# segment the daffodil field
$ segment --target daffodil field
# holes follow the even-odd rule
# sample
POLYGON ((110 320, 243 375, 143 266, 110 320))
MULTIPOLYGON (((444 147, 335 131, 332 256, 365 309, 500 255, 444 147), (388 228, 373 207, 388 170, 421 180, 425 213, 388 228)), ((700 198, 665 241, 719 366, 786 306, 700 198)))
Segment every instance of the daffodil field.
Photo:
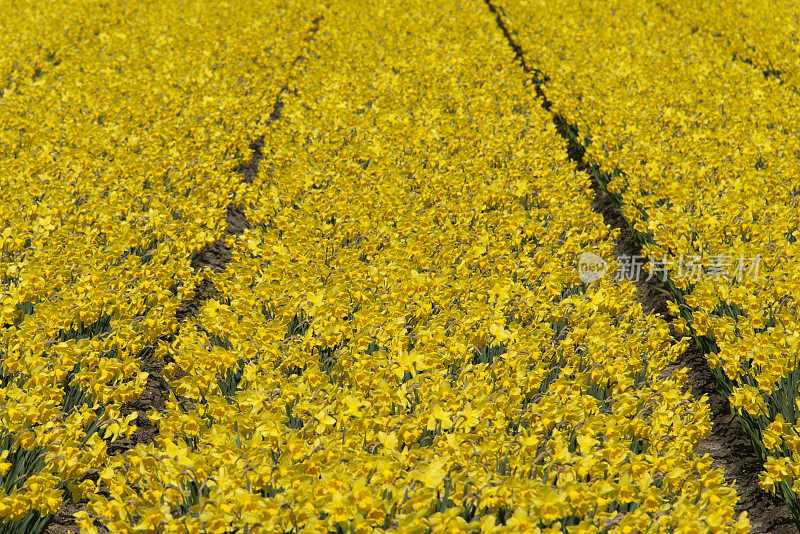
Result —
POLYGON ((234 0, 17 0, 1 4, 0 77, 0 533, 113 532, 409 532, 751 532, 751 520, 733 482, 702 445, 714 431, 709 400, 691 391, 689 369, 675 364, 692 343, 698 345, 762 465, 758 483, 800 519, 800 274, 795 272, 800 198, 800 76, 796 63, 799 8, 792 3, 670 0, 443 0, 439 2, 234 0), (614 248, 621 236, 596 209, 598 194, 611 199, 640 246, 668 300, 669 315, 645 312, 633 280, 609 275, 623 266, 614 248), (717 272, 745 257, 762 260, 744 276, 687 276, 677 257, 692 257, 696 269, 717 272), (610 274, 588 282, 580 276, 578 257, 586 251, 602 258, 610 274))
POLYGON ((567 122, 596 178, 619 205, 651 260, 689 254, 708 267, 716 260, 760 256, 759 273, 739 281, 723 277, 694 280, 672 276, 679 265, 662 274, 675 299, 670 304, 678 327, 696 338, 707 354, 708 361, 766 466, 760 485, 786 499, 796 518, 800 512, 799 356, 800 332, 797 297, 800 293, 800 277, 795 269, 800 201, 798 95, 792 70, 783 71, 795 42, 787 36, 800 15, 797 5, 756 6, 752 3, 674 2, 627 2, 609 2, 607 10, 591 9, 592 2, 573 2, 556 11, 542 8, 543 3, 500 2, 520 44, 562 120, 567 122), (584 40, 570 39, 569 35, 584 35, 584 40))

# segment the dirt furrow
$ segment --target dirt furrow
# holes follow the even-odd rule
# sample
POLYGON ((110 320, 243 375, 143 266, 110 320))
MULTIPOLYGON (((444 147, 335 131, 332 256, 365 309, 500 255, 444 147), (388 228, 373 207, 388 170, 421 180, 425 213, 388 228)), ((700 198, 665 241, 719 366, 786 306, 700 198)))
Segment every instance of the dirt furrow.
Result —
MULTIPOLYGON (((135 447, 139 443, 152 443, 158 434, 158 428, 146 417, 150 410, 163 411, 171 389, 169 382, 162 376, 162 370, 169 361, 149 361, 141 369, 148 374, 146 386, 139 399, 122 406, 121 413, 126 416, 135 411, 137 415, 135 422, 137 428, 130 438, 118 440, 108 445, 109 454, 120 454, 135 447)), ((204 268, 223 272, 232 259, 232 254, 225 242, 226 236, 242 234, 249 225, 243 206, 239 205, 234 197, 226 210, 226 226, 220 238, 202 248, 193 258, 191 264, 196 273, 204 268)), ((205 277, 195 289, 193 298, 182 301, 176 313, 178 325, 196 316, 204 302, 211 298, 221 299, 223 295, 215 287, 210 278, 205 277)), ((72 514, 84 509, 87 501, 76 503, 68 501, 62 507, 44 532, 48 534, 58 534, 78 531, 72 514)), ((249 145, 252 152, 250 160, 238 169, 245 183, 252 184, 259 173, 260 164, 263 159, 264 137, 260 136, 249 145)), ((267 127, 279 119, 284 105, 283 98, 288 91, 290 79, 278 91, 266 124, 267 127)), ((317 32, 322 16, 313 20, 305 41, 309 43, 317 32)), ((172 343, 176 338, 177 332, 160 336, 157 343, 172 343)), ((301 51, 292 61, 290 69, 303 60, 305 51, 301 51)), ((97 482, 99 473, 93 472, 85 477, 97 482)), ((96 523, 100 533, 109 531, 103 526, 96 523)))
MULTIPOLYGON (((740 499, 736 508, 737 512, 747 511, 753 533, 798 533, 793 517, 786 504, 777 497, 766 492, 758 485, 758 475, 762 468, 752 444, 732 410, 726 397, 721 393, 701 348, 692 340, 689 346, 669 368, 669 372, 685 367, 689 370, 687 384, 695 397, 706 396, 711 411, 712 433, 696 448, 699 454, 708 453, 714 460, 714 466, 724 470, 726 483, 734 487, 740 499)), ((614 252, 615 258, 641 256, 641 244, 633 237, 628 223, 612 200, 600 187, 597 181, 593 176, 593 187, 595 194, 593 209, 602 215, 607 226, 619 229, 620 233, 614 252)), ((637 290, 636 301, 640 303, 645 313, 656 313, 669 323, 671 319, 667 309, 668 294, 666 286, 655 279, 647 281, 643 275, 640 280, 633 280, 637 290)), ((676 341, 682 336, 673 330, 676 341)), ((586 168, 582 160, 578 163, 586 168)), ((577 147, 570 151, 577 152, 577 147)))
MULTIPOLYGON (((729 405, 727 398, 721 393, 700 347, 693 340, 688 348, 673 365, 670 372, 683 367, 688 369, 688 386, 695 397, 706 396, 712 413, 712 432, 697 448, 699 454, 707 453, 713 458, 714 466, 724 470, 726 482, 735 488, 740 498, 736 512, 746 511, 754 533, 798 533, 791 513, 784 502, 763 490, 758 484, 758 475, 762 468, 752 444, 729 405)), ((568 154, 580 170, 590 175, 595 196, 591 207, 603 217, 605 224, 620 231, 614 250, 615 259, 642 256, 641 243, 635 239, 629 222, 624 217, 612 198, 604 191, 597 178, 598 169, 586 163, 584 159, 584 149, 570 132, 571 127, 563 116, 551 112, 552 104, 545 92, 546 74, 530 65, 503 17, 502 11, 489 0, 483 0, 499 26, 521 66, 531 77, 533 88, 542 101, 542 108, 552 113, 553 121, 559 133, 568 143, 568 154)), ((645 313, 661 315, 665 322, 671 323, 666 304, 669 299, 667 288, 655 277, 649 281, 645 275, 633 281, 637 290, 636 301, 640 303, 645 313)), ((677 341, 680 336, 673 329, 673 335, 677 341)), ((644 263, 641 273, 648 272, 644 263)))
MULTIPOLYGON (((147 420, 146 412, 150 409, 163 410, 165 401, 168 397, 170 388, 169 383, 160 375, 163 368, 168 362, 150 362, 144 370, 149 373, 147 385, 140 399, 124 408, 123 414, 137 411, 139 415, 136 421, 137 429, 130 444, 121 450, 126 450, 141 442, 147 443, 154 439, 158 429, 147 420)), ((221 237, 200 250, 191 262, 196 273, 204 268, 223 272, 232 258, 232 253, 224 241, 228 236, 241 234, 250 226, 243 207, 234 198, 226 209, 226 226, 221 237)), ((203 303, 210 298, 220 299, 224 297, 210 279, 206 276, 196 287, 193 298, 182 302, 176 313, 176 318, 179 325, 198 314, 203 303)), ((258 174, 263 155, 264 140, 263 135, 249 144, 252 151, 250 160, 238 169, 245 183, 252 183, 258 174)), ((280 119, 283 106, 283 96, 288 89, 288 80, 280 89, 273 104, 271 113, 266 124, 268 126, 280 119)), ((314 20, 306 38, 307 43, 312 40, 319 28, 322 16, 314 20)), ((172 343, 177 334, 166 334, 158 341, 172 343)), ((303 59, 305 53, 301 52, 292 62, 292 67, 303 59)))

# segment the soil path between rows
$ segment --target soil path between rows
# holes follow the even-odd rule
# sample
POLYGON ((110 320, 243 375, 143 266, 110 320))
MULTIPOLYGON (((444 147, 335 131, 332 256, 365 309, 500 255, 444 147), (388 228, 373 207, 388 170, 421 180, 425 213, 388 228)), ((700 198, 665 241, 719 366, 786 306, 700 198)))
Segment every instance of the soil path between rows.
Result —
MULTIPOLYGON (((696 449, 699 455, 707 453, 713 458, 713 466, 724 470, 725 482, 733 487, 739 496, 736 512, 746 511, 751 523, 751 533, 797 534, 798 530, 790 510, 781 499, 764 491, 758 484, 759 474, 763 467, 756 455, 755 449, 732 410, 727 399, 718 389, 712 372, 700 347, 692 340, 689 346, 669 368, 668 373, 684 367, 689 370, 687 385, 696 399, 706 395, 711 412, 712 432, 696 449)), ((620 229, 620 236, 613 251, 616 258, 642 256, 641 245, 633 238, 628 222, 593 178, 593 188, 596 196, 592 208, 602 215, 607 226, 620 229)), ((647 314, 658 314, 665 322, 672 323, 666 305, 669 298, 665 287, 655 279, 647 281, 646 268, 642 268, 642 278, 632 281, 638 290, 635 299, 647 314)), ((672 334, 676 341, 683 337, 672 328, 672 334)))
MULTIPOLYGON (((145 388, 139 399, 122 406, 121 413, 125 416, 135 411, 137 415, 135 422, 137 428, 130 439, 117 440, 107 447, 110 455, 121 454, 141 443, 147 444, 154 441, 159 429, 147 418, 147 413, 155 410, 163 413, 170 391, 175 391, 161 373, 168 361, 150 361, 141 369, 149 374, 145 388)), ((224 271, 233 258, 231 251, 224 241, 229 235, 241 235, 250 226, 244 208, 234 198, 226 208, 226 226, 220 238, 205 246, 194 256, 191 265, 196 273, 202 270, 224 271)), ((219 299, 224 297, 209 278, 205 277, 195 288, 193 297, 181 302, 175 316, 179 326, 199 314, 201 306, 210 298, 219 299)), ((88 501, 75 503, 70 500, 65 503, 45 530, 43 534, 59 534, 79 532, 73 514, 84 509, 88 501)), ((258 175, 265 143, 263 135, 250 143, 251 159, 237 170, 244 183, 252 184, 258 175)), ((283 98, 288 91, 290 79, 279 90, 273 102, 272 109, 265 126, 269 126, 280 119, 284 105, 283 98)), ((313 20, 305 38, 306 46, 318 31, 323 18, 319 16, 313 20)), ((172 343, 178 334, 169 333, 159 337, 157 343, 172 343)), ((291 62, 291 68, 304 59, 305 47, 291 62)), ((98 470, 92 470, 84 477, 98 482, 98 470)), ((101 534, 109 531, 95 520, 95 525, 101 534)), ((176 392, 176 398, 183 400, 176 392)))
MULTIPOLYGON (((791 512, 781 499, 764 491, 758 484, 759 473, 763 468, 750 441, 731 408, 727 399, 717 388, 713 375, 699 346, 693 341, 666 372, 670 372, 685 367, 689 370, 687 386, 696 398, 706 396, 711 412, 712 431, 710 435, 699 444, 697 451, 701 455, 707 453, 712 457, 714 467, 723 469, 726 483, 734 488, 739 496, 736 512, 747 512, 753 533, 797 534, 798 530, 791 512)), ((603 190, 583 158, 584 151, 569 134, 565 118, 552 112, 552 103, 545 94, 546 74, 526 62, 524 51, 514 38, 501 11, 489 0, 484 1, 520 64, 531 77, 533 88, 542 101, 542 107, 550 113, 559 133, 568 142, 568 153, 579 169, 590 176, 595 197, 592 206, 593 210, 602 215, 606 226, 620 230, 613 254, 618 259, 642 256, 641 244, 634 238, 629 223, 619 211, 612 200, 603 190)), ((647 268, 643 266, 641 278, 633 281, 637 290, 635 299, 647 314, 657 314, 671 326, 672 334, 676 341, 681 337, 672 327, 666 303, 669 299, 666 289, 657 279, 647 280, 647 268)))

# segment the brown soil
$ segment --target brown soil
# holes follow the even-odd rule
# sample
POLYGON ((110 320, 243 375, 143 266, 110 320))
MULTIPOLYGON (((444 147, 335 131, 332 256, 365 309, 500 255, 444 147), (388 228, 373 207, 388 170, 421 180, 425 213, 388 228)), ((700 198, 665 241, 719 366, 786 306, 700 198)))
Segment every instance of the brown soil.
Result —
MULTIPOLYGON (((171 387, 161 373, 166 362, 153 362, 144 363, 142 370, 148 373, 147 383, 140 398, 121 407, 121 414, 126 415, 137 411, 136 430, 129 439, 116 440, 108 445, 109 455, 122 453, 133 448, 139 443, 152 443, 158 434, 158 428, 147 418, 147 412, 153 410, 164 411, 171 387)), ((231 251, 224 242, 228 235, 240 235, 250 226, 242 206, 236 204, 235 200, 226 207, 226 227, 221 238, 206 246, 197 253, 191 262, 196 273, 205 267, 215 271, 223 271, 232 259, 231 251)), ((175 315, 179 324, 198 315, 203 302, 211 298, 220 299, 224 297, 207 276, 195 288, 193 298, 182 301, 175 315)), ((48 534, 61 534, 79 531, 73 516, 77 512, 85 509, 86 500, 76 503, 68 500, 57 513, 43 533, 48 534)), ((249 144, 252 151, 250 162, 238 168, 244 182, 252 184, 258 174, 263 155, 264 140, 262 136, 249 144)), ((288 91, 288 84, 279 89, 267 125, 280 119, 283 106, 283 95, 288 91)), ((307 43, 318 32, 321 16, 313 21, 307 37, 307 43)), ((176 334, 165 334, 157 342, 173 342, 176 334)), ((96 520, 95 525, 101 534, 109 531, 96 520)), ((95 469, 85 476, 97 480, 97 473, 95 469)), ((293 65, 304 59, 302 53, 293 60, 293 65)))
MULTIPOLYGON (((746 511, 751 523, 753 533, 798 533, 798 528, 790 511, 783 501, 761 489, 758 483, 758 476, 762 468, 752 444, 731 409, 727 400, 716 387, 715 380, 701 349, 693 342, 667 372, 686 367, 689 371, 688 386, 695 397, 707 396, 712 415, 712 432, 698 447, 698 454, 708 453, 713 459, 713 466, 723 469, 726 482, 735 488, 740 498, 736 512, 746 511)), ((583 159, 581 147, 568 135, 563 118, 553 113, 553 121, 559 133, 568 143, 568 154, 580 169, 590 175, 595 195, 592 208, 603 216, 606 225, 621 230, 614 251, 615 257, 641 255, 641 246, 633 237, 628 222, 602 190, 583 159)), ((524 70, 532 76, 532 84, 546 111, 550 112, 552 104, 544 91, 546 76, 526 62, 524 51, 515 40, 504 19, 504 14, 489 0, 484 0, 524 70)), ((647 281, 643 275, 635 284, 637 291, 636 300, 647 314, 656 313, 667 322, 671 322, 666 304, 669 299, 664 286, 655 279, 647 281)), ((673 331, 676 340, 680 337, 673 331)))
MULTIPOLYGON (((736 509, 737 513, 746 511, 751 523, 751 532, 787 534, 799 532, 789 508, 781 499, 764 491, 758 484, 758 477, 763 466, 759 461, 752 443, 745 433, 739 421, 733 413, 726 397, 720 392, 702 351, 693 340, 688 349, 668 368, 667 374, 685 366, 689 371, 687 384, 696 398, 706 396, 711 410, 712 432, 697 448, 697 454, 709 454, 713 459, 713 466, 724 471, 725 481, 737 491, 739 499, 736 509)), ((641 254, 641 248, 632 236, 627 222, 607 196, 600 189, 599 185, 593 180, 595 196, 592 209, 603 215, 606 225, 620 230, 620 237, 615 246, 614 253, 616 257, 623 255, 632 256, 641 254)), ((644 275, 640 281, 634 281, 637 291, 636 300, 647 314, 654 313, 660 315, 665 321, 670 322, 666 304, 669 299, 665 288, 657 280, 646 281, 644 275)), ((676 341, 682 336, 673 331, 676 341)))

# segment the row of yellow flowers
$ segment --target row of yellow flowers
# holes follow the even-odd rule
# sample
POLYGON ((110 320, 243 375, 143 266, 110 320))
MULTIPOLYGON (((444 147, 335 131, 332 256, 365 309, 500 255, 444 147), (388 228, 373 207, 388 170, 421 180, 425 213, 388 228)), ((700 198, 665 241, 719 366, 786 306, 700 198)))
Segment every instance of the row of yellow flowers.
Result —
POLYGON ((793 0, 739 0, 731 2, 718 2, 711 0, 655 0, 659 6, 668 11, 694 30, 706 32, 718 39, 727 47, 735 58, 750 63, 766 75, 775 77, 796 90, 800 88, 800 66, 796 58, 800 55, 800 41, 797 34, 800 29, 800 7, 793 0))
POLYGON ((684 392, 685 372, 668 370, 686 342, 674 342, 663 319, 643 315, 631 284, 606 278, 587 287, 578 278, 576 256, 587 249, 609 260, 616 236, 592 210, 590 180, 567 158, 566 145, 534 95, 492 15, 478 4, 448 0, 441 2, 354 2, 329 5, 306 60, 286 94, 282 118, 268 128, 259 178, 238 191, 252 228, 228 240, 235 259, 212 280, 225 297, 205 302, 198 317, 185 324, 164 355, 171 395, 158 419, 159 438, 116 457, 104 466, 79 525, 91 532, 97 521, 115 532, 372 532, 518 532, 747 531, 748 519, 733 512, 737 496, 695 446, 710 432, 708 405, 684 392))
MULTIPOLYGON (((760 478, 763 488, 780 493, 800 519, 800 460, 798 444, 800 326, 797 298, 800 288, 797 271, 800 143, 800 96, 786 83, 731 53, 730 43, 716 37, 715 23, 751 32, 753 20, 731 6, 697 21, 676 19, 669 10, 650 2, 615 0, 596 10, 592 1, 554 4, 511 0, 502 2, 506 17, 553 105, 553 109, 572 125, 574 138, 585 147, 585 159, 612 196, 644 245, 644 254, 666 280, 676 300, 670 305, 678 326, 693 334, 708 354, 708 361, 767 467, 760 478)), ((763 7, 763 17, 778 20, 793 13, 775 4, 763 7)), ((755 46, 764 53, 779 48, 775 45, 755 46)))
POLYGON ((291 12, 284 1, 245 6, 243 2, 192 1, 136 3, 136 10, 128 2, 3 2, 2 11, 17 10, 18 27, 51 35, 18 34, 20 50, 3 57, 34 61, 37 72, 29 77, 19 61, 7 68, 16 73, 0 99, 0 347, 0 532, 35 532, 43 528, 66 499, 79 499, 95 491, 96 472, 133 432, 137 414, 124 405, 140 397, 149 376, 142 369, 155 357, 158 339, 177 330, 176 311, 202 276, 191 268, 192 255, 223 234, 226 209, 242 180, 237 168, 250 159, 249 137, 264 129, 276 97, 288 79, 315 14, 293 2, 291 12), (46 19, 47 23, 31 29, 27 26, 46 19), (43 52, 52 58, 36 64, 43 52))
POLYGON ((110 0, 101 2, 94 0, 61 0, 44 8, 41 3, 34 0, 16 0, 1 3, 0 16, 4 30, 0 36, 0 95, 14 93, 32 82, 45 83, 40 77, 45 71, 65 60, 70 61, 80 56, 80 50, 84 41, 103 33, 112 32, 127 19, 151 5, 153 0, 131 3, 124 0, 110 0))

